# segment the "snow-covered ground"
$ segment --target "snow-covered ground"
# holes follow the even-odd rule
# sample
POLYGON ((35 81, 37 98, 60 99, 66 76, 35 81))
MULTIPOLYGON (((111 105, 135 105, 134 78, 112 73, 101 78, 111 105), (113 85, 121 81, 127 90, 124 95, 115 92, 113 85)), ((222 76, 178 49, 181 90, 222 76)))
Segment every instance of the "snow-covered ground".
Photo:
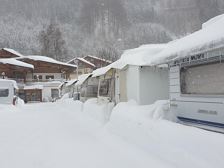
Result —
POLYGON ((84 104, 70 100, 64 100, 54 103, 49 103, 21 105, 17 107, 0 105, 0 168, 91 168, 147 168, 151 167, 156 168, 187 168, 191 167, 204 168, 224 168, 224 135, 181 125, 174 122, 169 121, 163 118, 173 119, 173 118, 168 112, 167 101, 160 101, 153 105, 139 107, 134 102, 122 103, 115 107, 107 123, 99 122, 98 117, 94 117, 94 109, 105 109, 105 106, 94 107, 93 103, 84 104))

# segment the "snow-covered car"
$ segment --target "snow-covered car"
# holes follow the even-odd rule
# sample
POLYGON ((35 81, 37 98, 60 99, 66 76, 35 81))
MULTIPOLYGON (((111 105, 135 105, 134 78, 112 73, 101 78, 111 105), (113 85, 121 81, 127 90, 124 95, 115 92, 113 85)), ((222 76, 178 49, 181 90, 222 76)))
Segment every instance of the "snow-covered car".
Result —
POLYGON ((11 104, 16 105, 18 100, 17 93, 18 87, 16 81, 12 80, 2 79, 0 79, 0 104, 11 104))

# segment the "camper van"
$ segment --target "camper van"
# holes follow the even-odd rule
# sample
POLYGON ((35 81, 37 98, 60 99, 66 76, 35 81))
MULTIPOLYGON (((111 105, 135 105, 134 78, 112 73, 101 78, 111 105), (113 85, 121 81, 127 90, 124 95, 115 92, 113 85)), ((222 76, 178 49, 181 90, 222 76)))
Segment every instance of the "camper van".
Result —
POLYGON ((170 89, 171 111, 177 114, 178 119, 183 122, 192 125, 211 130, 219 131, 224 132, 224 75, 223 76, 224 69, 224 48, 220 48, 199 54, 193 55, 180 59, 174 61, 170 63, 170 70, 169 74, 170 82, 170 89))
POLYGON ((18 89, 17 84, 16 82, 12 80, 0 79, 0 104, 11 104, 16 105, 17 103, 17 91, 18 89))

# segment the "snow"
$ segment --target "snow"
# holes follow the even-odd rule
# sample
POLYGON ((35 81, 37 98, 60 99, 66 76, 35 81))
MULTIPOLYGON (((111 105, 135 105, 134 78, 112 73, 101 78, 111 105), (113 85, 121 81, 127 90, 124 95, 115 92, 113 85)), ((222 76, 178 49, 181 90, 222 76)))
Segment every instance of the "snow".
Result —
POLYGON ((34 69, 34 66, 30 64, 22 62, 22 61, 17 60, 13 58, 4 59, 6 58, 2 59, 0 59, 0 63, 5 64, 13 65, 23 67, 34 69))
MULTIPOLYGON (((155 104, 147 106, 137 106, 135 102, 122 103, 115 107, 109 121, 103 124, 98 122, 92 117, 98 109, 93 109, 91 114, 84 112, 86 105, 78 101, 73 101, 69 99, 64 100, 54 103, 31 104, 19 106, 0 105, 0 168, 13 168, 17 167, 28 168, 72 168, 76 167, 81 168, 146 168, 150 167, 163 168, 174 168, 178 167, 185 168, 193 167, 202 168, 223 168, 224 164, 223 155, 224 157, 224 135, 178 124, 165 119, 169 117, 167 101, 160 101, 155 104)), ((89 107, 97 103, 92 100, 89 107)))
POLYGON ((19 89, 16 81, 15 80, 1 79, 0 78, 0 83, 4 82, 7 86, 9 84, 7 83, 12 83, 14 88, 17 89, 19 89))
POLYGON ((3 48, 3 50, 4 50, 19 57, 23 57, 23 55, 16 51, 12 49, 8 48, 3 48))
POLYGON ((224 35, 224 28, 223 30, 224 24, 224 15, 221 15, 216 17, 205 23, 202 29, 182 38, 169 43, 168 44, 167 48, 159 53, 152 61, 153 64, 159 64, 169 62, 169 61, 185 57, 190 54, 196 54, 199 52, 204 52, 210 49, 214 49, 218 47, 223 47, 224 35))
POLYGON ((109 120, 112 110, 114 106, 114 103, 109 102, 107 103, 101 103, 97 102, 97 98, 92 98, 94 99, 90 99, 85 102, 83 108, 83 112, 88 114, 90 116, 96 120, 101 123, 105 123, 109 120))
POLYGON ((79 86, 83 84, 92 74, 85 74, 78 76, 78 83, 77 81, 76 86, 79 86))
POLYGON ((58 61, 49 57, 45 56, 32 55, 30 56, 25 56, 21 58, 18 59, 25 59, 23 58, 28 59, 30 59, 36 61, 48 62, 49 63, 57 64, 71 67, 75 68, 78 66, 70 64, 58 61))
POLYGON ((95 56, 89 55, 83 58, 86 59, 84 58, 88 57, 102 61, 109 63, 112 63, 112 61, 111 61, 97 57, 95 56))
POLYGON ((92 72, 93 76, 92 74, 92 77, 96 77, 104 75, 113 67, 110 65, 108 65, 108 66, 100 68, 97 69, 92 72))
POLYGON ((32 90, 36 89, 43 90, 44 86, 43 88, 43 85, 29 85, 31 86, 26 85, 25 87, 24 85, 24 90, 32 90))
POLYGON ((74 80, 67 81, 66 86, 70 86, 77 82, 79 80, 75 79, 72 79, 74 80))
POLYGON ((74 60, 79 60, 93 67, 94 67, 96 66, 92 63, 84 59, 85 58, 77 57, 79 58, 75 58, 67 62, 70 63, 76 61, 74 60))
POLYGON ((126 50, 121 57, 120 61, 124 62, 127 65, 134 65, 138 66, 151 65, 150 60, 158 53, 165 49, 167 45, 165 44, 149 44, 147 45, 143 45, 139 47, 134 49, 126 50))
POLYGON ((126 50, 122 55, 120 59, 113 63, 105 67, 99 68, 92 72, 93 73, 93 77, 96 77, 104 75, 111 69, 117 69, 121 70, 122 69, 128 65, 144 66, 148 66, 152 65, 150 61, 156 54, 160 52, 164 49, 166 48, 166 44, 149 44, 147 45, 143 45, 137 48, 133 49, 126 50))

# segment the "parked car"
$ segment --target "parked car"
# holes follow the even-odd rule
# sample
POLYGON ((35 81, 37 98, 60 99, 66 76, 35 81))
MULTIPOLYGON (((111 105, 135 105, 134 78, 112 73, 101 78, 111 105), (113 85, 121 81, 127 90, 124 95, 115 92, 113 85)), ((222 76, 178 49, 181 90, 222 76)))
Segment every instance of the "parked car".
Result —
POLYGON ((18 101, 18 98, 17 93, 18 87, 16 81, 12 80, 2 79, 0 79, 0 104, 11 104, 16 105, 18 101))

